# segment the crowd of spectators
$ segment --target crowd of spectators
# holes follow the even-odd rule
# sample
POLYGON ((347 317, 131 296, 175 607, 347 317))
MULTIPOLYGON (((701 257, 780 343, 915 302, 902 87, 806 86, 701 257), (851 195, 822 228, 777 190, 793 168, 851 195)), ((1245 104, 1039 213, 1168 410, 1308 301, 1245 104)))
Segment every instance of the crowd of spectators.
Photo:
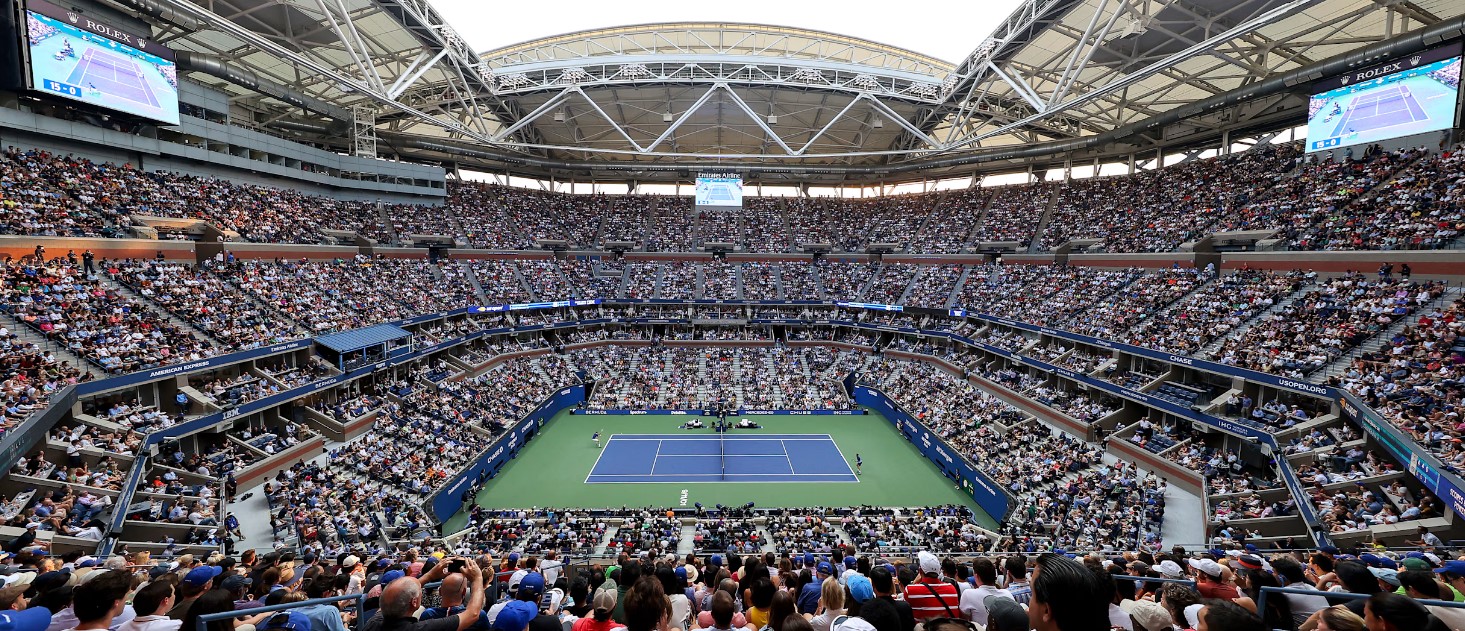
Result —
POLYGON ((615 346, 605 346, 571 351, 569 360, 597 381, 587 407, 602 409, 709 409, 722 404, 733 408, 810 410, 827 409, 848 409, 850 405, 839 381, 854 367, 867 360, 867 354, 854 351, 836 351, 815 347, 688 347, 664 346, 651 349, 615 346))
POLYGON ((398 259, 358 255, 350 259, 283 261, 240 261, 233 265, 214 269, 224 279, 316 334, 358 328, 420 314, 436 313, 478 303, 467 280, 461 277, 438 276, 443 272, 434 269, 437 264, 415 259, 398 259))
POLYGON ((1301 271, 1280 273, 1249 270, 1238 270, 1215 279, 1168 307, 1137 323, 1133 327, 1108 337, 1130 344, 1173 353, 1192 354, 1274 306, 1278 302, 1302 288, 1306 279, 1301 271))
POLYGON ((97 274, 86 274, 80 266, 58 257, 47 262, 29 256, 21 262, 0 264, 0 281, 3 285, 3 308, 13 317, 110 373, 120 374, 172 363, 198 359, 216 353, 219 347, 189 330, 174 323, 110 285, 97 274))
POLYGON ((109 268, 115 279, 215 338, 230 350, 241 350, 275 343, 299 337, 295 324, 249 298, 215 272, 213 263, 197 266, 182 263, 127 260, 112 263, 109 268))
POLYGON ((1108 252, 1167 252, 1212 230, 1212 226, 1273 184, 1281 174, 1289 170, 1301 148, 1295 143, 1263 145, 1241 153, 1200 160, 1194 160, 1155 170, 1142 170, 1130 175, 1069 180, 1060 188, 1052 217, 1043 230, 1040 241, 1043 249, 1052 249, 1071 239, 1097 239, 1108 252))
POLYGON ((1242 332, 1230 334, 1213 354, 1215 361, 1250 369, 1300 378, 1331 362, 1363 341, 1386 330, 1395 322, 1437 298, 1445 288, 1440 281, 1413 281, 1402 278, 1383 278, 1372 280, 1357 272, 1339 277, 1318 281, 1278 311, 1261 316, 1242 332))
POLYGON ((1465 467, 1465 451, 1460 440, 1465 426, 1461 419, 1461 371, 1465 366, 1465 339, 1460 335, 1465 323, 1465 297, 1458 297, 1449 304, 1434 308, 1384 342, 1380 348, 1362 353, 1334 382, 1358 396, 1368 406, 1415 439, 1417 444, 1433 453, 1449 466, 1465 467))

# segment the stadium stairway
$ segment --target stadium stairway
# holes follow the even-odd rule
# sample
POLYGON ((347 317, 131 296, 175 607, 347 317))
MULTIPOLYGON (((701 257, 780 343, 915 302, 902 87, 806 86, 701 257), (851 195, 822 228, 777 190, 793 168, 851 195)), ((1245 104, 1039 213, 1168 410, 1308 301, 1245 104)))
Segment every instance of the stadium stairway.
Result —
MULTIPOLYGON (((775 263, 770 266, 770 271, 772 275, 772 279, 775 289, 775 294, 778 300, 788 300, 782 277, 783 264, 775 263)), ((740 274, 740 287, 742 277, 740 274)))
POLYGON ((293 327, 293 335, 300 337, 310 337, 313 333, 306 327, 269 304, 261 300, 252 291, 247 291, 230 281, 221 278, 226 285, 234 290, 233 296, 248 302, 264 313, 270 313, 280 321, 288 323, 293 327))
POLYGON ((221 342, 220 339, 196 327, 191 323, 181 318, 177 317, 157 303, 137 292, 116 278, 108 277, 104 280, 109 286, 115 289, 121 294, 131 299, 155 315, 164 319, 182 330, 187 331, 203 340, 210 340, 214 342, 221 342))
MULTIPOLYGON (((663 297, 663 284, 666 276, 665 263, 656 263, 654 269, 654 276, 652 296, 655 298, 659 298, 663 297)), ((695 292, 695 287, 693 291, 695 292)))
POLYGON ((473 272, 470 264, 466 261, 459 261, 456 263, 463 272, 473 290, 475 296, 480 302, 480 304, 488 304, 488 300, 481 283, 473 272))
POLYGON ((388 236, 388 243, 397 244, 402 242, 402 235, 398 234, 387 205, 377 202, 376 207, 377 218, 384 228, 388 236))
POLYGON ((818 266, 810 263, 809 273, 818 293, 820 300, 830 300, 828 291, 825 289, 818 266))
POLYGON ((849 300, 856 301, 862 300, 869 291, 871 287, 875 285, 883 272, 885 264, 881 262, 874 271, 870 274, 868 279, 862 284, 856 295, 850 297, 849 300))
POLYGON ((605 555, 610 543, 618 531, 618 526, 608 525, 605 533, 601 540, 597 545, 595 549, 595 555, 605 555))
POLYGON ((31 343, 43 350, 52 352, 59 360, 70 362, 72 366, 83 370, 93 379, 105 377, 104 373, 93 364, 70 350, 65 345, 47 338, 43 333, 23 323, 8 312, 4 312, 0 317, 0 321, 8 330, 16 335, 21 341, 31 343))
POLYGON ((1415 310, 1410 315, 1395 322, 1388 328, 1359 345, 1312 374, 1310 378, 1321 381, 1342 375, 1347 371, 1352 361, 1365 353, 1377 351, 1389 345, 1392 338, 1407 327, 1411 327, 1435 309, 1446 306, 1460 297, 1465 288, 1457 287, 1447 288, 1438 298, 1415 310))
POLYGON ((1227 340, 1243 336, 1252 326, 1281 311, 1292 304, 1309 290, 1309 286, 1304 286, 1298 290, 1280 299, 1270 308, 1259 313, 1247 320, 1227 334, 1211 341, 1192 355, 1201 358, 1215 359, 1215 355, 1221 348, 1227 340))
MULTIPOLYGON (((926 230, 940 214, 940 210, 942 206, 938 204, 927 212, 910 236, 900 249, 901 252, 907 253, 912 252, 912 246, 920 241, 920 237, 924 234, 926 230)), ((867 243, 871 240, 867 237, 867 243)))
POLYGON ((540 300, 550 300, 554 298, 538 296, 529 280, 525 277, 519 265, 515 264, 511 268, 516 280, 522 289, 526 292, 525 295, 535 297, 540 300))
POLYGON ((976 266, 972 265, 964 265, 961 273, 949 294, 946 301, 943 305, 943 309, 950 309, 954 308, 961 294, 961 290, 971 275, 976 266))
POLYGON ((1049 200, 1032 234, 1028 252, 1038 252, 1041 248, 1041 238, 1043 233, 1050 222, 1055 210, 1061 187, 1054 185, 1051 189, 1049 200))
POLYGON ((916 273, 912 275, 901 292, 896 304, 906 305, 911 291, 925 274, 940 271, 934 266, 924 266, 917 268, 916 273))

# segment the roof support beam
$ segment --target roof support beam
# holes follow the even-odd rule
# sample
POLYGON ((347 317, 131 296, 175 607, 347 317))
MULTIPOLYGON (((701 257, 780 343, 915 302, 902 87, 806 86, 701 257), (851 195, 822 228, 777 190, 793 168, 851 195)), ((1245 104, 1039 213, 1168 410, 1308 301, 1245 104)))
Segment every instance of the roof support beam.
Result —
POLYGON ((645 149, 646 152, 653 150, 668 138, 699 109, 706 103, 717 90, 717 86, 715 85, 706 90, 689 108, 674 120, 668 128, 645 149))
POLYGON ((761 115, 753 111, 751 107, 739 96, 724 83, 719 83, 713 87, 720 87, 726 91, 734 103, 752 119, 757 125, 768 137, 772 139, 788 154, 792 155, 794 152, 767 124, 761 115))
POLYGON ((1276 6, 1244 22, 1175 53, 1161 60, 1087 93, 1069 100, 1057 107, 1047 109, 997 129, 964 138, 948 145, 942 149, 950 150, 966 146, 980 140, 1015 130, 1050 117, 1058 112, 1069 111, 1098 100, 1114 92, 1131 86, 1151 76, 1197 55, 1206 54, 1222 43, 1235 39, 1262 27, 1289 16, 1322 0, 1292 0, 1276 6))
POLYGON ((443 49, 425 63, 421 63, 424 55, 417 58, 404 74, 400 75, 390 88, 386 92, 387 96, 394 99, 398 97, 439 61, 443 59, 448 53, 448 49, 443 49))
POLYGON ((1038 112, 1043 112, 1047 109, 1046 105, 1032 88, 1025 83, 1010 76, 988 58, 985 63, 990 70, 1010 86, 1019 96, 1025 100, 1038 112))
POLYGON ((552 97, 543 104, 508 127, 501 130, 491 138, 491 142, 499 142, 535 120, 563 102, 571 92, 568 87, 552 97))

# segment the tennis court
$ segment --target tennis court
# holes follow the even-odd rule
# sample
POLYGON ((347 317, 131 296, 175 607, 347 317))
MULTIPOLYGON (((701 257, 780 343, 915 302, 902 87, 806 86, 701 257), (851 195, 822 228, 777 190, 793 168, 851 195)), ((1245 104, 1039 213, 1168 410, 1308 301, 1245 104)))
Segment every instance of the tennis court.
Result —
POLYGON ((160 106, 136 62, 130 59, 112 54, 87 45, 78 63, 65 81, 69 84, 154 107, 160 106))
POLYGON ((827 434, 758 434, 754 435, 618 434, 610 437, 587 478, 586 483, 736 482, 855 482, 859 481, 831 436, 827 434))
POLYGON ((1341 136, 1351 129, 1378 129, 1427 119, 1428 116, 1415 98, 1408 85, 1392 85, 1385 89, 1363 94, 1353 101, 1342 119, 1331 133, 1333 137, 1341 136))

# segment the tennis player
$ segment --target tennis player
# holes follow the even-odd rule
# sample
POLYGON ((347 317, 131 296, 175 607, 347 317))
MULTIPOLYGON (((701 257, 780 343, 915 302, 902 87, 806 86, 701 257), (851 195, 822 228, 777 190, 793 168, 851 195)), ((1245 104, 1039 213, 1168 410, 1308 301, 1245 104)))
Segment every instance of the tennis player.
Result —
POLYGON ((856 463, 857 475, 862 475, 862 460, 861 456, 858 452, 856 455, 856 463))
POLYGON ((600 437, 603 431, 604 430, 598 430, 593 434, 592 439, 597 449, 601 447, 600 437))

